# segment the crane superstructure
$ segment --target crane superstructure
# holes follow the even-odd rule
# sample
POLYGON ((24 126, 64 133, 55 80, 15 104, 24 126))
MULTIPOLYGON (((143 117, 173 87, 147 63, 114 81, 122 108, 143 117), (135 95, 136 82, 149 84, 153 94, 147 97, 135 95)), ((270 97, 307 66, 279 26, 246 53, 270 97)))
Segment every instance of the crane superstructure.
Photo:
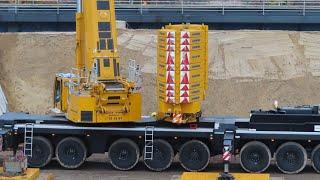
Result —
MULTIPOLYGON (((141 95, 132 79, 129 80, 120 76, 120 61, 117 43, 117 35, 114 0, 78 0, 76 19, 76 66, 71 74, 65 74, 61 73, 56 76, 54 99, 54 106, 58 111, 66 114, 66 118, 71 121, 77 123, 102 123, 135 122, 141 120, 141 95)), ((169 25, 158 31, 157 81, 158 87, 158 111, 156 117, 157 120, 162 120, 177 124, 198 122, 197 121, 201 115, 201 104, 205 97, 205 92, 208 82, 208 57, 207 53, 208 43, 208 27, 203 25, 180 24, 182 25, 169 25)))
POLYGON ((67 119, 77 123, 99 123, 122 122, 131 122, 138 121, 141 117, 141 93, 134 91, 135 84, 120 75, 120 63, 117 45, 117 36, 114 0, 78 0, 77 4, 76 23, 76 67, 71 74, 58 74, 56 78, 54 96, 54 104, 55 108, 66 114, 67 119))

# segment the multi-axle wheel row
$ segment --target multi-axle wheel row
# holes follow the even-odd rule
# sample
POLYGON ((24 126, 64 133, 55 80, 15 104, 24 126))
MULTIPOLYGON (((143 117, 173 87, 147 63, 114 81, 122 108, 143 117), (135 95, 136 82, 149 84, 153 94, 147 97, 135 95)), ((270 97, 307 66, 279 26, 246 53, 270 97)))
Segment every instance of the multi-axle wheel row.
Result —
MULTIPOLYGON (((44 137, 36 136, 33 140, 33 153, 32 158, 28 159, 29 165, 33 167, 42 167, 48 164, 53 157, 55 156, 61 166, 70 169, 77 168, 83 164, 88 154, 85 144, 82 140, 76 137, 67 137, 58 142, 54 148, 50 141, 44 137)), ((143 151, 144 148, 139 147, 133 140, 126 138, 122 138, 113 142, 108 149, 108 156, 113 167, 120 170, 129 170, 135 167, 139 160, 142 154, 146 154, 143 151)), ((188 171, 200 171, 205 169, 209 163, 210 157, 210 150, 206 144, 198 140, 191 140, 184 143, 178 150, 180 164, 188 171)), ((147 159, 143 161, 150 170, 157 171, 162 171, 170 167, 175 155, 175 151, 170 143, 163 139, 155 139, 153 142, 153 156, 152 160, 147 159)))
MULTIPOLYGON (((244 170, 257 173, 265 171, 269 166, 273 157, 277 166, 282 172, 289 174, 298 173, 303 170, 306 165, 308 158, 306 149, 301 145, 295 142, 286 142, 282 144, 272 153, 267 145, 258 141, 252 141, 247 143, 241 148, 240 155, 240 163, 244 170)), ((169 142, 163 139, 155 139, 153 142, 153 160, 145 159, 144 163, 150 170, 157 171, 162 171, 169 168, 175 156, 175 152, 178 151, 178 158, 182 167, 188 171, 200 171, 205 169, 209 163, 211 155, 209 148, 204 142, 197 140, 191 140, 187 141, 181 146, 175 150, 169 142)), ((46 137, 36 136, 33 140, 33 156, 28 161, 29 165, 33 167, 42 167, 48 164, 54 156, 63 167, 70 169, 77 168, 83 164, 89 153, 85 144, 82 140, 76 137, 67 137, 59 141, 54 148, 51 142, 46 137)), ((137 143, 130 139, 122 138, 113 142, 108 149, 108 156, 113 167, 120 170, 129 170, 135 167, 144 151, 144 147, 139 147, 137 143)), ((320 144, 313 149, 310 157, 313 168, 320 174, 320 144)))
MULTIPOLYGON (((306 149, 301 145, 295 142, 285 142, 279 146, 276 150, 274 154, 274 158, 278 169, 284 173, 289 174, 293 174, 301 172, 305 167, 307 163, 308 158, 306 149)), ((271 152, 268 146, 261 142, 257 141, 251 141, 243 146, 240 152, 240 161, 242 168, 248 172, 262 172, 266 170, 269 166, 272 158, 271 152)), ((312 164, 313 168, 320 174, 320 144, 313 149, 310 157, 312 164)))

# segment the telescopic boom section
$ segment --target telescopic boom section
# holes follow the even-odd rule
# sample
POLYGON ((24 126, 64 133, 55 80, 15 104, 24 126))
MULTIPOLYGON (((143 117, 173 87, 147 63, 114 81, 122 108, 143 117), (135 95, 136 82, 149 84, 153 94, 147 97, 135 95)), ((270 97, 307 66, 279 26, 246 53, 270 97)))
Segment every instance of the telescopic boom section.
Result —
POLYGON ((76 18, 76 43, 77 41, 76 50, 76 64, 78 69, 94 75, 99 80, 109 80, 118 79, 120 75, 119 58, 117 47, 117 35, 114 2, 113 0, 77 0, 78 4, 76 18))
POLYGON ((141 120, 141 96, 140 92, 136 91, 134 83, 120 76, 119 57, 117 49, 117 38, 114 0, 78 0, 77 3, 78 4, 76 18, 76 65, 77 72, 73 72, 68 74, 58 74, 56 78, 54 95, 54 106, 56 111, 65 113, 67 119, 76 123, 96 123, 133 122, 141 120))

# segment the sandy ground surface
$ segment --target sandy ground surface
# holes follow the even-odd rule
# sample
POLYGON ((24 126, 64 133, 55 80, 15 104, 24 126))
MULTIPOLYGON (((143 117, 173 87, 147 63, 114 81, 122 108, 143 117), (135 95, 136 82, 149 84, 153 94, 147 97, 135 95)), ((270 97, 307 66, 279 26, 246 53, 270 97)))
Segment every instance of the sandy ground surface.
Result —
MULTIPOLYGON (((209 36, 209 88, 206 101, 204 102, 203 109, 205 115, 227 115, 248 116, 249 110, 257 108, 270 108, 274 100, 279 100, 281 105, 308 104, 319 104, 320 96, 318 92, 320 81, 320 32, 263 31, 247 31, 210 31, 209 36)), ((0 82, 9 101, 11 111, 26 111, 34 113, 45 113, 52 106, 53 80, 56 72, 69 72, 74 63, 75 33, 6 33, 0 35, 0 82)), ((119 49, 122 61, 122 72, 126 71, 125 67, 128 59, 134 59, 143 66, 143 113, 148 114, 156 110, 155 82, 156 62, 156 30, 120 30, 119 35, 119 49)), ((96 155, 89 159, 80 170, 64 170, 54 161, 46 168, 42 170, 41 180, 46 173, 53 173, 56 179, 114 179, 118 180, 137 179, 178 179, 183 170, 177 162, 168 171, 159 173, 148 172, 141 161, 135 170, 127 172, 114 171, 104 156, 96 155)), ((282 175, 274 165, 268 169, 274 180, 320 179, 319 175, 315 173, 309 165, 300 175, 282 175)), ((217 171, 222 170, 221 165, 215 165, 211 164, 207 171, 217 171)), ((232 167, 235 172, 243 172, 238 164, 232 167)))
MULTIPOLYGON (((316 104, 320 102, 320 95, 317 90, 320 82, 320 32, 265 31, 253 31, 244 30, 240 31, 209 31, 209 87, 207 99, 204 103, 203 110, 205 115, 234 115, 247 116, 249 111, 256 108, 270 108, 274 100, 280 100, 280 105, 295 104, 316 104)), ((0 35, 0 82, 4 89, 12 111, 27 111, 33 113, 45 113, 52 105, 53 79, 56 72, 69 72, 74 63, 75 33, 5 33, 0 35)), ((123 75, 125 74, 127 59, 135 59, 143 68, 143 92, 144 96, 143 107, 143 114, 149 114, 156 110, 157 105, 155 92, 156 52, 156 30, 120 30, 118 40, 123 75)))

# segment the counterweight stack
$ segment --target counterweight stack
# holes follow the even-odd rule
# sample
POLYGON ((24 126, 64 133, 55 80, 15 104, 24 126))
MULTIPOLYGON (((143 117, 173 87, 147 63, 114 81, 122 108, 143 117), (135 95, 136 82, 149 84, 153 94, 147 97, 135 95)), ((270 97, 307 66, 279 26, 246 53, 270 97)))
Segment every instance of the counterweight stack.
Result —
POLYGON ((159 110, 158 114, 159 118, 175 123, 183 123, 196 122, 201 113, 201 105, 205 97, 205 92, 208 86, 208 26, 202 25, 180 24, 182 25, 168 25, 161 29, 158 33, 157 79, 158 80, 157 89, 159 104, 159 110))

